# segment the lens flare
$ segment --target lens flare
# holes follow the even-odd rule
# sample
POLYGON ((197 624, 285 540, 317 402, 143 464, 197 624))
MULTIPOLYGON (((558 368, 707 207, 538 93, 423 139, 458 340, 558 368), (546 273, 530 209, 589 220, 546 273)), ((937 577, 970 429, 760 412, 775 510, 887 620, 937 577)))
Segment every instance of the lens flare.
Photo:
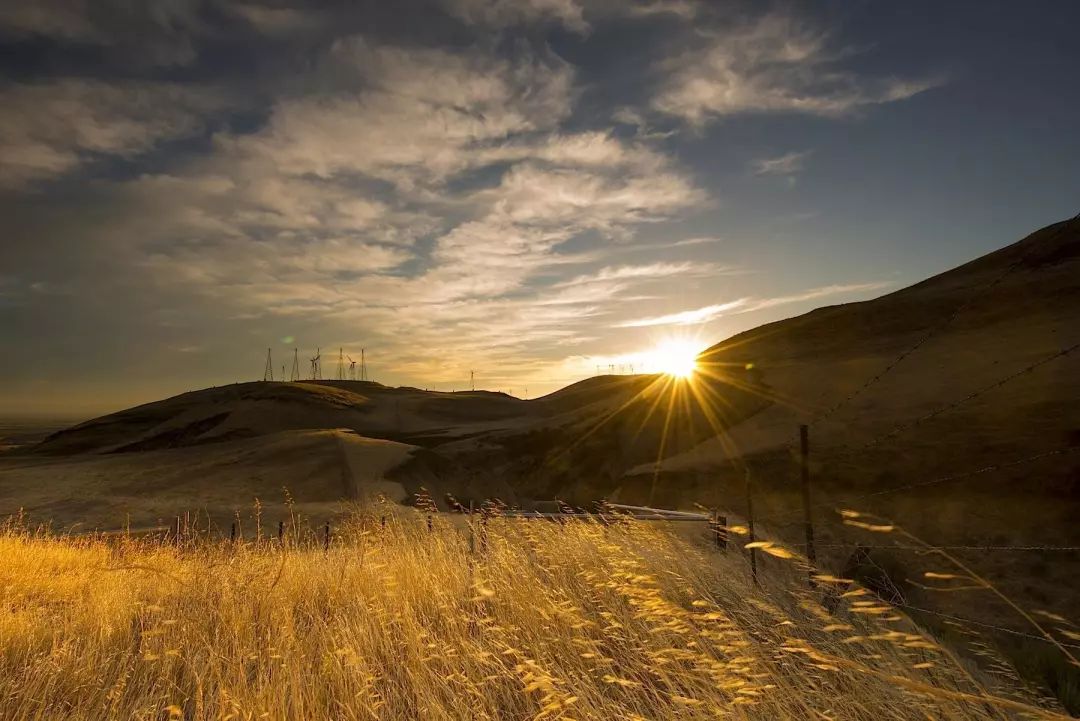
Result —
POLYGON ((660 344, 650 352, 652 364, 657 371, 681 379, 686 379, 693 375, 697 369, 697 360, 698 350, 696 346, 686 341, 678 340, 669 340, 660 344))

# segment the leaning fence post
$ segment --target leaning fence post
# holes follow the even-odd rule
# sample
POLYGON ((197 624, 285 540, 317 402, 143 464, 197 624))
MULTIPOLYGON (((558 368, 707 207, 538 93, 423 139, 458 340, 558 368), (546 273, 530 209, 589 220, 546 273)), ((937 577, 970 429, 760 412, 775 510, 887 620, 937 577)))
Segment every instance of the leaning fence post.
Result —
POLYGON ((806 544, 806 557, 809 563, 808 582, 811 589, 815 588, 814 576, 816 564, 816 552, 814 541, 809 463, 809 448, 808 425, 800 425, 800 438, 801 478, 806 544))
POLYGON ((329 547, 330 543, 330 524, 328 520, 324 527, 324 551, 328 552, 329 547))
MULTIPOLYGON (((747 522, 749 543, 753 544, 755 540, 752 486, 752 474, 748 465, 745 470, 747 510, 747 522)), ((757 568, 757 551, 756 547, 750 547, 750 554, 751 576, 755 585, 760 585, 759 582, 757 568)))

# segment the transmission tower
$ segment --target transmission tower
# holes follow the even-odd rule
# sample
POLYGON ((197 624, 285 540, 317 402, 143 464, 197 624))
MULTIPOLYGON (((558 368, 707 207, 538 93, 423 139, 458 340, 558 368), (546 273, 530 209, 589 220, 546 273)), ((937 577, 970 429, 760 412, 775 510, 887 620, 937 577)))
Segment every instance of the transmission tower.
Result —
POLYGON ((361 380, 365 381, 369 380, 367 372, 365 354, 365 350, 363 347, 361 350, 361 380))
POLYGON ((263 381, 273 381, 273 370, 271 354, 271 350, 272 349, 268 348, 263 381))
POLYGON ((294 359, 289 380, 294 382, 299 380, 300 376, 298 360, 298 348, 294 348, 294 359))
POLYGON ((337 367, 337 380, 341 381, 345 379, 345 373, 344 358, 343 349, 339 347, 339 355, 337 367))
POLYGON ((470 371, 470 382, 471 390, 475 392, 475 378, 474 376, 475 372, 471 370, 470 371))

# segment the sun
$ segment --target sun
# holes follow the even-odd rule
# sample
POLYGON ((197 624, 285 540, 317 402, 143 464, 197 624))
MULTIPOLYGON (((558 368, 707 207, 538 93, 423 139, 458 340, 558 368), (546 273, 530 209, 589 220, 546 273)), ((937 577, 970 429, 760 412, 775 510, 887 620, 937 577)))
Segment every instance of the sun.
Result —
POLYGON ((696 346, 688 342, 680 340, 668 340, 655 347, 650 353, 652 364, 657 371, 676 378, 683 379, 691 377, 697 369, 697 360, 698 350, 696 346))

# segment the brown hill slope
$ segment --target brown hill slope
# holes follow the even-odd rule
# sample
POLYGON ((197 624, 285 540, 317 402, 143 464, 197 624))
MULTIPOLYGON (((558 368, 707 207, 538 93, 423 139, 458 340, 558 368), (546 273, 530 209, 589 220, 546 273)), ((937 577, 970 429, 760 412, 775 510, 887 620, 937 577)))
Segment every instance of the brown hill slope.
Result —
MULTIPOLYGON (((973 620, 967 626, 992 635, 1022 663, 1041 664, 1053 654, 1018 615, 985 590, 948 593, 926 590, 919 579, 925 571, 956 572, 937 555, 922 552, 915 541, 892 534, 870 533, 843 523, 835 508, 876 513, 935 546, 941 546, 1027 609, 1047 609, 1075 619, 1080 595, 1080 445, 1080 220, 1074 219, 1045 228, 1008 247, 936 277, 874 300, 825 308, 740 334, 709 349, 700 357, 706 373, 753 365, 770 397, 766 408, 730 426, 726 433, 662 461, 656 482, 668 504, 703 502, 743 514, 746 507, 746 467, 753 480, 755 514, 759 530, 802 548, 804 533, 798 450, 798 425, 809 424, 811 472, 818 558, 827 569, 884 585, 909 607, 928 609, 920 620, 940 623, 942 613, 973 620), (1001 634, 977 623, 1010 628, 1001 634)), ((631 478, 652 478, 658 469, 643 464, 629 473, 631 478)), ((1062 667, 1046 662, 1051 684, 1065 682, 1062 667)))

